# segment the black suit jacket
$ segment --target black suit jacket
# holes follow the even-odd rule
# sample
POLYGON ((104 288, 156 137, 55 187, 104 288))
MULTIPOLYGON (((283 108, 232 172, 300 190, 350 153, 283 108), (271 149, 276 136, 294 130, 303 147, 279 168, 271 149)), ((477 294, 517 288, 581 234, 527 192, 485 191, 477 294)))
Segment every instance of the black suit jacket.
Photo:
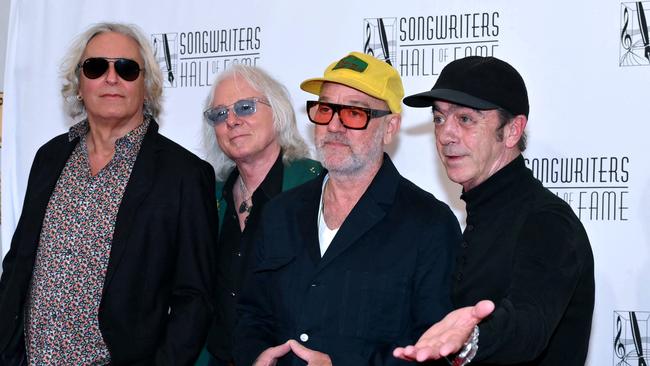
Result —
MULTIPOLYGON (((239 304, 240 320, 236 327, 234 353, 237 365, 249 365, 266 348, 280 344, 291 338, 301 341, 306 347, 329 354, 334 365, 379 365, 410 364, 392 357, 392 350, 398 345, 413 344, 425 330, 451 310, 450 288, 453 253, 461 238, 458 222, 447 206, 399 175, 388 156, 384 154, 384 162, 371 184, 347 217, 322 258, 320 254, 317 221, 323 178, 310 181, 277 197, 265 206, 254 249, 256 257, 252 273, 245 284, 239 304)), ((280 360, 279 365, 305 365, 292 354, 280 360)))
MULTIPOLYGON (((191 364, 196 357, 205 339, 212 313, 211 292, 214 287, 214 255, 217 237, 217 210, 214 198, 215 186, 214 172, 210 165, 158 133, 158 126, 152 119, 135 163, 117 215, 109 261, 99 311, 99 326, 114 365, 180 365, 191 364)), ((51 140, 38 150, 31 169, 22 213, 12 240, 10 250, 4 260, 2 277, 0 281, 0 363, 11 364, 24 352, 23 317, 43 220, 48 202, 63 168, 79 139, 68 141, 68 133, 51 140)))

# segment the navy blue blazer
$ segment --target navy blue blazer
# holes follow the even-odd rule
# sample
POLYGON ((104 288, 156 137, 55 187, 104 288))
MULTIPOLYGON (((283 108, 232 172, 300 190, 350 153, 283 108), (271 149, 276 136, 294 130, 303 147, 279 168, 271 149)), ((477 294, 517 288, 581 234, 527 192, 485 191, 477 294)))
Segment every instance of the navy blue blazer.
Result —
MULTIPOLYGON (((199 353, 207 333, 213 309, 211 292, 215 285, 214 263, 218 221, 216 203, 214 199, 215 179, 212 167, 177 144, 159 134, 157 123, 152 120, 143 141, 118 211, 99 313, 100 330, 110 352, 113 365, 190 365, 199 353)), ((23 316, 41 229, 47 205, 61 172, 78 141, 68 141, 68 133, 51 140, 38 150, 31 169, 22 213, 13 237, 10 250, 4 260, 0 288, 0 364, 9 364, 24 354, 23 316)))
MULTIPOLYGON (((392 357, 392 350, 399 345, 413 344, 427 328, 439 320, 452 309, 450 298, 451 273, 454 250, 461 240, 460 228, 454 215, 447 206, 400 175, 388 156, 384 155, 383 165, 364 194, 343 223, 324 256, 320 256, 317 222, 323 176, 282 194, 267 204, 254 245, 255 260, 238 306, 240 319, 235 332, 235 357, 237 365, 251 365, 257 356, 268 347, 280 344, 291 338, 298 340, 307 347, 330 355, 334 365, 409 365, 392 357)), ((305 365, 292 354, 282 358, 277 365, 305 365)))

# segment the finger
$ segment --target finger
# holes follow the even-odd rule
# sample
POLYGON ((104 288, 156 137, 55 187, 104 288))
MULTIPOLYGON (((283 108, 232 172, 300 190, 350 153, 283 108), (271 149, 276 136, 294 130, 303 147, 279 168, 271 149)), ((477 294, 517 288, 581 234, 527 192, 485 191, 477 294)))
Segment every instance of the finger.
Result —
POLYGON ((417 352, 417 350, 416 346, 410 345, 408 345, 408 346, 404 348, 404 355, 409 358, 414 359, 417 352))
POLYGON ((289 340, 287 343, 290 348, 293 352, 295 354, 300 358, 305 361, 309 361, 314 352, 314 351, 304 346, 298 342, 294 340, 289 340))
POLYGON ((287 341, 285 343, 274 347, 268 348, 263 354, 270 357, 275 358, 281 357, 287 354, 291 349, 287 341))
POLYGON ((435 360, 441 358, 441 356, 436 352, 430 348, 423 348, 421 349, 417 349, 414 358, 416 361, 421 362, 429 360, 435 360))
POLYGON ((475 305, 473 311, 474 316, 475 316, 481 320, 489 315, 493 312, 495 308, 495 304, 492 301, 488 300, 482 300, 475 305))
POLYGON ((448 342, 444 344, 439 348, 439 353, 441 357, 444 357, 456 352, 458 352, 462 347, 464 343, 456 343, 448 342))
POLYGON ((415 356, 415 352, 413 346, 409 346, 411 351, 410 352, 410 353, 406 351, 408 349, 400 347, 395 349, 393 353, 394 357, 402 360, 411 361, 416 361, 415 356))
POLYGON ((410 361, 414 360, 405 354, 405 348, 403 347, 396 347, 393 352, 393 356, 399 359, 410 361))
POLYGON ((404 353, 404 348, 402 347, 398 347, 393 350, 393 356, 397 358, 404 359, 406 359, 403 357, 404 353))

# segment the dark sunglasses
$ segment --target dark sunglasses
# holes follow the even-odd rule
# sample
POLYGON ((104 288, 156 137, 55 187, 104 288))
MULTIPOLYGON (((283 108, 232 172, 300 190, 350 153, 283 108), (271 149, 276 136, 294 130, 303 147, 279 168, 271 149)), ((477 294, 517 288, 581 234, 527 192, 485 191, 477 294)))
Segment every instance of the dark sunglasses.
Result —
POLYGON ((227 120, 230 108, 231 106, 236 116, 241 117, 249 116, 255 113, 256 111, 257 102, 270 106, 269 102, 263 99, 255 97, 250 97, 248 98, 242 99, 228 106, 218 106, 212 107, 204 111, 204 116, 209 124, 212 126, 219 124, 227 120))
POLYGON ((381 110, 377 110, 363 107, 337 104, 318 101, 307 101, 307 112, 309 120, 315 124, 326 125, 330 123, 335 113, 338 115, 341 122, 347 129, 361 130, 366 129, 370 120, 373 118, 382 117, 391 114, 391 111, 381 110))
POLYGON ((134 60, 123 58, 115 58, 93 57, 85 60, 77 67, 82 69, 84 75, 89 79, 97 79, 107 72, 110 63, 113 63, 115 70, 119 77, 126 81, 135 81, 139 76, 141 69, 138 63, 134 60))

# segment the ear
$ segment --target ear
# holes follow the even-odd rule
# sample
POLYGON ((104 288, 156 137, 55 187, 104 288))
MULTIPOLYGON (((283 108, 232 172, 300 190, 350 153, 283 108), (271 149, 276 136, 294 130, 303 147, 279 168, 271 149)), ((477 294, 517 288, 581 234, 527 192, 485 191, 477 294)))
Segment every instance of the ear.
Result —
POLYGON ((386 117, 387 119, 384 133, 383 137, 383 141, 384 145, 389 144, 392 140, 394 136, 396 136, 400 129, 401 123, 401 114, 391 114, 386 117))
POLYGON ((524 115, 518 115, 513 118, 513 120, 505 126, 504 137, 505 143, 507 148, 512 148, 516 147, 524 132, 527 122, 527 117, 524 115))

